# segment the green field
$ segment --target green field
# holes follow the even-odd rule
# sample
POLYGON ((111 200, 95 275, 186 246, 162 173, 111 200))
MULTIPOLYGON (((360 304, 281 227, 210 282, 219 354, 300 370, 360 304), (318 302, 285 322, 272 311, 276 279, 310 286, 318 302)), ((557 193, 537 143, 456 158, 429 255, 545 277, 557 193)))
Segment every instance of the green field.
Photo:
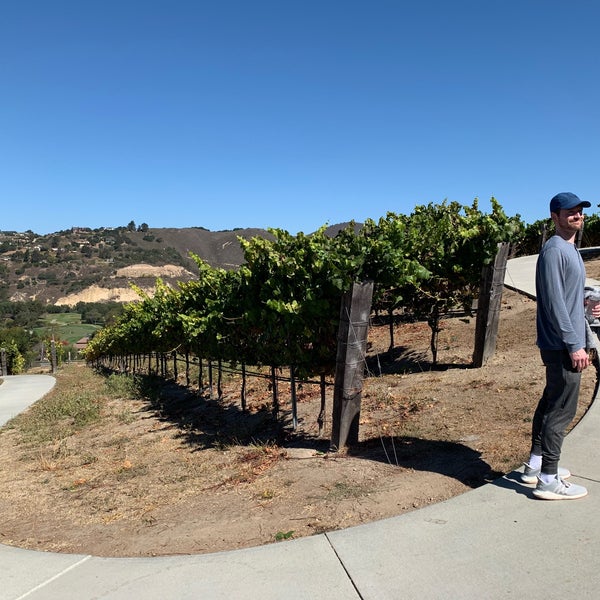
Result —
POLYGON ((100 328, 98 325, 86 324, 81 323, 81 315, 77 313, 62 313, 58 314, 47 314, 42 317, 40 326, 36 327, 34 330, 37 335, 43 337, 53 336, 58 340, 64 340, 72 344, 76 342, 83 337, 88 336, 95 331, 100 328))

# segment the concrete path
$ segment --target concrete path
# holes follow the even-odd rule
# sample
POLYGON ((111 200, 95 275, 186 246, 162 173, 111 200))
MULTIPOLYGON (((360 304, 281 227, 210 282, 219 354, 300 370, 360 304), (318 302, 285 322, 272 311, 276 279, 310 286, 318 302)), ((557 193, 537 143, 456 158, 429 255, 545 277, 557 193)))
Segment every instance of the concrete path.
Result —
MULTIPOLYGON (((489 599, 522 598, 546 600, 557 598, 597 598, 600 592, 600 450, 597 439, 600 428, 600 410, 595 402, 585 417, 566 439, 562 462, 573 471, 573 481, 587 485, 590 495, 575 501, 547 502, 534 499, 531 486, 520 485, 516 471, 494 482, 447 501, 400 516, 336 532, 249 549, 205 555, 123 559, 36 552, 0 545, 0 599, 5 600, 126 600, 141 598, 148 600, 330 600, 489 599)), ((524 274, 513 264, 509 276, 526 280, 531 277, 531 263, 524 274)), ((3 392, 12 390, 0 385, 0 406, 5 402, 3 392)), ((38 398, 24 400, 25 392, 17 394, 25 404, 38 398)))
POLYGON ((51 390, 55 383, 55 378, 47 375, 24 375, 22 376, 6 376, 1 378, 2 382, 0 385, 0 426, 4 425, 7 421, 23 411, 33 403, 42 397, 51 390))
MULTIPOLYGON (((519 291, 534 299, 536 298, 535 281, 535 269, 538 255, 531 255, 508 260, 504 283, 506 287, 519 291)), ((600 281, 592 278, 586 278, 586 285, 595 286, 600 286, 600 281)), ((589 254, 600 254, 600 249, 596 248, 582 249, 582 255, 587 250, 589 254)))

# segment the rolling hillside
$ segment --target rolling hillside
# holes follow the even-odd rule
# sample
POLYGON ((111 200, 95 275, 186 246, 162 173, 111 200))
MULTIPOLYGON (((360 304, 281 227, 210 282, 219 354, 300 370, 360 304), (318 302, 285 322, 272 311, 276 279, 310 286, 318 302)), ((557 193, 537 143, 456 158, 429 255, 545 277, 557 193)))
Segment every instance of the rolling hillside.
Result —
MULTIPOLYGON (((136 228, 133 223, 126 227, 94 229, 79 227, 46 235, 39 235, 31 231, 23 232, 0 231, 0 299, 13 301, 36 300, 52 305, 74 305, 78 302, 132 301, 138 296, 131 288, 132 283, 146 290, 153 290, 157 276, 170 285, 193 278, 198 268, 189 253, 195 254, 214 267, 234 269, 244 262, 243 254, 238 238, 272 237, 268 230, 252 228, 213 232, 200 227, 180 228, 150 228, 146 225, 136 228)), ((329 226, 327 233, 333 236, 348 223, 329 226)))
POLYGON ((145 289, 153 289, 157 275, 172 284, 178 281, 193 278, 197 268, 189 253, 196 254, 213 266, 228 269, 235 268, 243 262, 243 255, 238 238, 269 237, 267 230, 252 229, 212 232, 202 228, 168 228, 133 230, 124 228, 103 228, 99 229, 77 228, 46 235, 0 231, 0 299, 16 301, 25 300, 39 300, 47 304, 74 304, 79 301, 129 301, 136 297, 130 286, 131 282, 145 289))

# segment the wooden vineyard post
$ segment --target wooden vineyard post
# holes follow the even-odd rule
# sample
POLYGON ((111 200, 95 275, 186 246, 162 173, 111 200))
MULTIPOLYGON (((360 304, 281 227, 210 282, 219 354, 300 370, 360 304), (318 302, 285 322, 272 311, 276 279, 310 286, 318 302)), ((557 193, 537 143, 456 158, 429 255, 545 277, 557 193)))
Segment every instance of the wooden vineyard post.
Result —
POLYGON ((198 350, 198 367, 199 371, 198 376, 198 381, 199 393, 202 394, 203 390, 203 362, 201 353, 198 350))
POLYGON ((52 339, 51 342, 51 371, 54 375, 57 371, 57 359, 56 344, 54 339, 52 339))
POLYGON ((290 381, 291 397, 292 413, 292 417, 293 431, 297 430, 298 424, 297 396, 296 380, 295 375, 294 367, 290 365, 290 381))
POLYGON ((247 408, 246 393, 246 366, 244 362, 241 365, 242 377, 241 398, 241 402, 242 412, 246 412, 247 408))
POLYGON ((222 400, 223 396, 222 383, 222 359, 220 358, 218 359, 217 388, 217 398, 218 400, 222 400))
POLYGON ((346 445, 358 443, 359 421, 367 342, 368 328, 373 291, 373 281, 354 283, 350 292, 344 294, 341 305, 340 322, 338 332, 332 422, 331 450, 335 451, 346 445))
POLYGON ((208 361, 208 376, 209 396, 210 400, 214 400, 213 378, 213 368, 212 361, 210 358, 208 361))
POLYGON ((477 312, 475 338, 475 344, 473 356, 473 366, 480 369, 495 352, 501 304, 508 254, 510 246, 508 242, 498 243, 498 250, 494 262, 483 269, 477 312))
POLYGON ((320 438, 323 434, 325 422, 326 396, 326 383, 325 374, 321 372, 320 377, 320 395, 321 401, 320 410, 317 421, 318 425, 318 434, 320 438))
POLYGON ((272 393, 273 403, 272 412, 274 420, 277 421, 279 417, 279 405, 278 386, 278 382, 276 374, 276 368, 273 366, 271 366, 271 379, 272 393))

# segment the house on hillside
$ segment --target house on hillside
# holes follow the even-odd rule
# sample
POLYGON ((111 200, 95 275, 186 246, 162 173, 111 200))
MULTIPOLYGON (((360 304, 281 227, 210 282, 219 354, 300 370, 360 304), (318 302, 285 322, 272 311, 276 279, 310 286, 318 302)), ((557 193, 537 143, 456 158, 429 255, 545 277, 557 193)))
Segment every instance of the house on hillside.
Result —
POLYGON ((76 352, 80 352, 85 349, 88 343, 90 338, 87 336, 82 338, 73 344, 74 348, 78 351, 76 352))

